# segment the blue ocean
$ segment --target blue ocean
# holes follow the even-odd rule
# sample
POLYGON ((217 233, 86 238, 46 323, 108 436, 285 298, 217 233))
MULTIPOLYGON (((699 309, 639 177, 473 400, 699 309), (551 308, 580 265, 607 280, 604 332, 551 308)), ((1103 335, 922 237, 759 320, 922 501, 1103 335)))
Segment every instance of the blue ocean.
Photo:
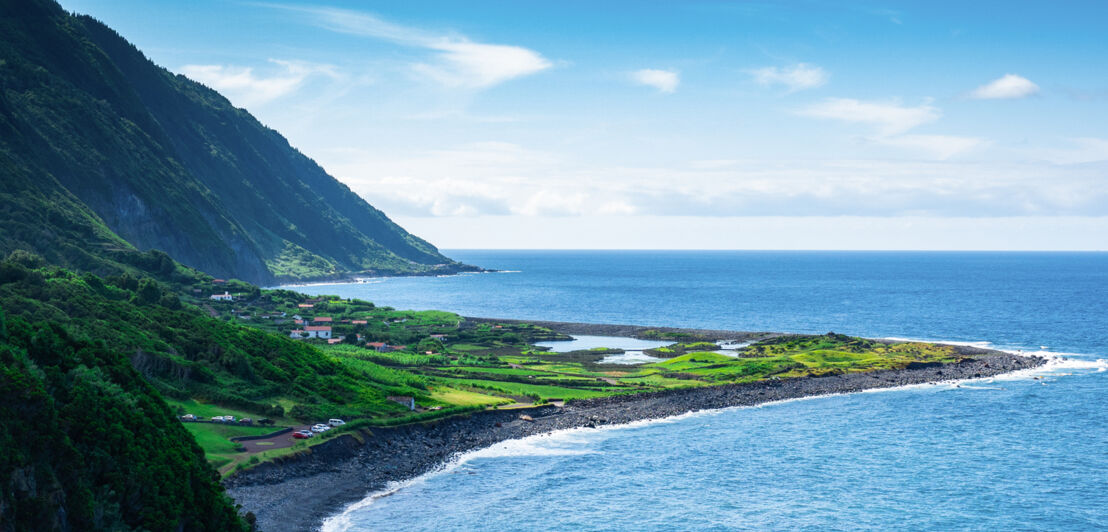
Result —
POLYGON ((864 336, 957 342, 1047 356, 1050 364, 1033 372, 989 379, 809 399, 707 412, 614 428, 575 430, 510 442, 461 456, 443 470, 371 494, 324 524, 327 530, 691 530, 772 529, 1083 530, 1108 528, 1108 315, 1108 253, 541 251, 459 251, 447 252, 453 258, 503 272, 432 278, 372 279, 362 283, 302 286, 297 290, 365 299, 397 308, 449 310, 470 316, 818 333, 833 332, 864 336))

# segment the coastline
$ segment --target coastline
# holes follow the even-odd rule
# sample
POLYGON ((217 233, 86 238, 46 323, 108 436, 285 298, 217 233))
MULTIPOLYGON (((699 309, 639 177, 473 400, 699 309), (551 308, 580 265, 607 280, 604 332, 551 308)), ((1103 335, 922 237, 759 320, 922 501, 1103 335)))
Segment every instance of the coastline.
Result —
POLYGON ((351 283, 360 283, 370 279, 398 278, 407 277, 430 277, 451 276, 476 273, 498 273, 502 270, 486 269, 481 267, 459 263, 459 265, 436 269, 417 271, 380 271, 342 272, 331 275, 298 278, 276 277, 264 288, 268 289, 351 283))
POLYGON ((947 364, 914 364, 901 369, 684 389, 575 401, 560 407, 550 405, 517 410, 489 410, 434 421, 396 427, 366 429, 338 436, 303 453, 282 458, 242 472, 223 481, 228 493, 245 511, 254 511, 260 531, 319 529, 325 519, 393 482, 407 480, 440 468, 457 454, 484 448, 503 441, 581 427, 598 427, 665 418, 702 410, 755 405, 784 400, 993 376, 1036 367, 1045 363, 1045 359, 970 347, 959 347, 963 360, 947 364))
POLYGON ((677 334, 682 336, 672 340, 722 341, 729 340, 744 342, 764 340, 770 338, 791 335, 786 333, 755 331, 741 331, 706 329, 699 329, 659 326, 646 326, 622 324, 608 324, 495 318, 463 316, 462 328, 472 327, 478 324, 529 324, 548 328, 555 332, 570 335, 611 336, 644 339, 659 339, 657 334, 677 334))

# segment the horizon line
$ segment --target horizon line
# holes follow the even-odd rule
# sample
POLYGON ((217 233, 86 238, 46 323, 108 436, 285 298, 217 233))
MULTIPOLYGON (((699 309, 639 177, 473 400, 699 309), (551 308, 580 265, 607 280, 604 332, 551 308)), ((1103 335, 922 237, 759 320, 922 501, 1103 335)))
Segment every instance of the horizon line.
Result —
POLYGON ((655 251, 678 252, 831 252, 890 253, 1107 253, 1108 249, 860 249, 839 249, 827 248, 795 249, 773 248, 505 248, 483 247, 439 247, 439 251, 592 251, 655 251))

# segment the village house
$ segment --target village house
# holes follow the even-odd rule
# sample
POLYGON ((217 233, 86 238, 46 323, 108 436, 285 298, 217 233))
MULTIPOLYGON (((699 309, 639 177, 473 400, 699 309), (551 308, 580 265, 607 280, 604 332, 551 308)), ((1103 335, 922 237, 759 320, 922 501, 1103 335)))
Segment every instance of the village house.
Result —
POLYGON ((314 305, 312 304, 300 304, 299 303, 298 308, 305 309, 310 309, 314 307, 314 305))
POLYGON ((306 338, 313 338, 330 339, 332 335, 332 330, 330 326, 307 326, 303 329, 297 329, 290 331, 290 338, 304 338, 306 333, 306 338))
POLYGON ((233 301, 233 296, 226 291, 222 294, 214 294, 210 296, 210 300, 225 301, 233 301))
POLYGON ((367 320, 352 320, 351 323, 353 325, 365 325, 367 324, 367 320))
POLYGON ((334 320, 331 317, 319 316, 313 318, 313 322, 316 323, 330 323, 334 320))

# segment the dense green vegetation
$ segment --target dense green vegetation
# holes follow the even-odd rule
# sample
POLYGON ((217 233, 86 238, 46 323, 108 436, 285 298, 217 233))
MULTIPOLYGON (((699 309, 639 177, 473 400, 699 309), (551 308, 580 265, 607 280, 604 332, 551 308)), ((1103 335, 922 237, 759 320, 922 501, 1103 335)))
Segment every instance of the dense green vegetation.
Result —
POLYGON ((121 250, 159 248, 183 263, 221 277, 234 277, 258 283, 359 273, 409 273, 466 269, 440 254, 433 246, 402 229, 291 146, 285 139, 211 89, 155 65, 118 34, 92 18, 68 14, 52 0, 4 0, 0 2, 0 173, 4 186, 0 192, 0 257, 18 248, 35 252, 56 264, 94 272, 121 250))
POLYGON ((0 528, 7 530, 93 529, 200 530, 233 530, 246 528, 214 480, 203 453, 151 386, 132 368, 128 360, 109 347, 55 323, 30 323, 22 317, 0 318, 0 455, 0 528))

